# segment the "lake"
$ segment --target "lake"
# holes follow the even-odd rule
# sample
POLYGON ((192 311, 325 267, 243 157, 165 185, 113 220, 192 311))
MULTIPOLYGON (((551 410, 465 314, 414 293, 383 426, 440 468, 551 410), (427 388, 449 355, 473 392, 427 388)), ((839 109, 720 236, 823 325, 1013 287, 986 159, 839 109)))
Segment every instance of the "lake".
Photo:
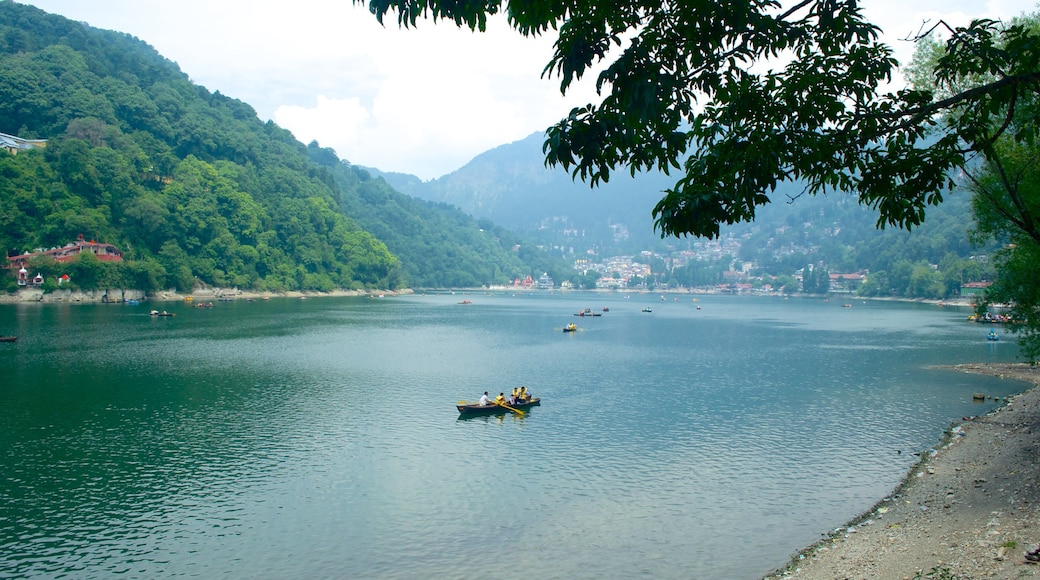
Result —
POLYGON ((392 297, 240 300, 203 309, 184 304, 0 304, 0 335, 19 335, 17 343, 0 344, 0 577, 216 576, 262 578, 759 578, 892 492, 921 453, 936 444, 952 421, 990 411, 996 402, 973 402, 973 392, 1000 398, 1026 389, 1027 384, 931 368, 963 362, 1016 362, 1015 338, 986 341, 989 326, 967 322, 968 309, 890 302, 709 296, 564 293, 461 293, 392 297), (454 404, 524 385, 543 402, 528 413, 461 419, 454 404), (572 316, 585 307, 610 310, 597 318, 572 316), (169 309, 176 317, 151 317, 150 308, 169 309), (579 331, 561 332, 572 321, 579 331))

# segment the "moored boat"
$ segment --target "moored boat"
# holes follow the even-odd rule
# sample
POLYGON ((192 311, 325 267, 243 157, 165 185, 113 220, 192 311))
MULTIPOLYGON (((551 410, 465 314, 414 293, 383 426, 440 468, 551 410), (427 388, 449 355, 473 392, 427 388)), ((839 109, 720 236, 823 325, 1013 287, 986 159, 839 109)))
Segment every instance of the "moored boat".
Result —
POLYGON ((466 416, 496 414, 511 413, 512 409, 519 410, 525 410, 533 406, 540 406, 540 398, 535 397, 528 401, 504 406, 496 404, 482 405, 475 403, 470 404, 462 402, 456 405, 460 415, 466 416))

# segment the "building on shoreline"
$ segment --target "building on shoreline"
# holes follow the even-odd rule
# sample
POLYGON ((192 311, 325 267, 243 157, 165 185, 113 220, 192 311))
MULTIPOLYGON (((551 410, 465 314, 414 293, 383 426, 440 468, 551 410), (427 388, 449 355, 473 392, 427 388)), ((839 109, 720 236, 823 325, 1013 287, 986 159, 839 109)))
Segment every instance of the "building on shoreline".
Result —
MULTIPOLYGON (((39 257, 49 257, 59 263, 69 261, 84 252, 93 253, 100 261, 111 262, 123 261, 123 253, 112 244, 96 242, 92 240, 86 241, 81 234, 77 240, 60 247, 38 250, 8 257, 7 269, 18 270, 18 284, 23 287, 29 281, 26 269, 32 259, 39 257)), ((34 285, 43 284, 41 280, 34 285)))

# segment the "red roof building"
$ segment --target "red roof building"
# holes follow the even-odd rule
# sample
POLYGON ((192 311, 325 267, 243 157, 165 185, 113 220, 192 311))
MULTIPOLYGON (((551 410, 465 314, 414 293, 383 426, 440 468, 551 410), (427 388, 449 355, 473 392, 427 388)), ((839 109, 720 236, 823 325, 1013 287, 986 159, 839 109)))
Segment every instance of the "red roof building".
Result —
POLYGON ((86 241, 80 236, 78 240, 61 247, 44 250, 8 257, 8 268, 18 268, 26 266, 31 259, 42 256, 48 256, 59 262, 66 262, 86 251, 94 253, 100 261, 122 261, 123 257, 121 251, 111 244, 86 241))

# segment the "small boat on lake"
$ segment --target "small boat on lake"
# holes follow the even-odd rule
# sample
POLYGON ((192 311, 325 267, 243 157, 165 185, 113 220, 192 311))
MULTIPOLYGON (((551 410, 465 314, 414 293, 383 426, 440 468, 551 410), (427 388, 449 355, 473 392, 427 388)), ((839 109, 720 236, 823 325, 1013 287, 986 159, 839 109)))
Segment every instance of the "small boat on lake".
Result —
POLYGON ((651 308, 647 306, 642 308, 642 312, 647 313, 653 312, 651 308))
POLYGON ((994 330, 990 330, 990 331, 987 336, 987 340, 990 341, 999 341, 999 336, 994 330))
POLYGON ((578 330, 578 326, 574 323, 570 323, 563 328, 563 332, 574 332, 578 330))
POLYGON ((16 341, 18 337, 16 336, 0 336, 0 342, 14 342, 16 341))
POLYGON ((469 403, 461 402, 457 404, 457 408, 461 416, 471 416, 508 413, 512 412, 510 408, 522 411, 534 406, 540 406, 540 398, 535 397, 525 402, 520 402, 510 405, 505 406, 492 403, 488 405, 481 405, 477 403, 469 403))

